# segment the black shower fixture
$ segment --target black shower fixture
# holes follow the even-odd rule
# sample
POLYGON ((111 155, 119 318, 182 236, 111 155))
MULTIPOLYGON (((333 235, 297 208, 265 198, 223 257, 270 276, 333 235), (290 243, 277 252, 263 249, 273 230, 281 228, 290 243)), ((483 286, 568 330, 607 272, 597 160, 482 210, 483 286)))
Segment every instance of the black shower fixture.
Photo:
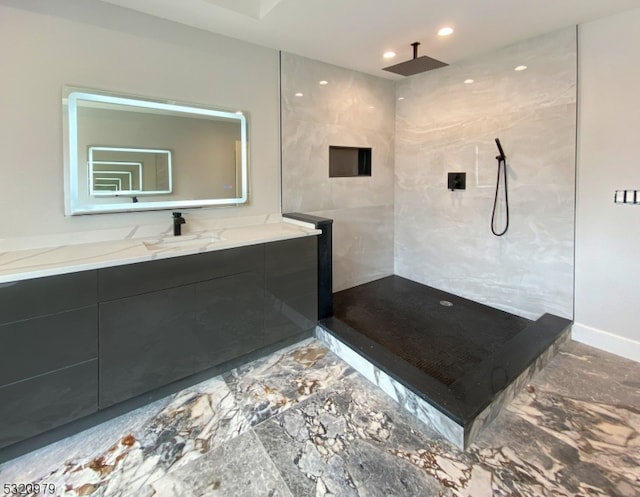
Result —
POLYGON ((495 142, 499 152, 499 155, 495 157, 498 162, 497 179, 491 221, 491 231, 496 236, 502 236, 508 231, 509 225, 509 211, 508 190, 507 173, 506 156, 501 145, 499 138, 495 138, 495 142), (506 219, 504 227, 502 231, 498 231, 495 227, 495 219, 497 207, 501 172, 503 172, 504 178, 504 200, 506 219))
POLYGON ((506 159, 506 155, 505 155, 500 142, 499 138, 495 138, 495 141, 500 155, 495 158, 500 161, 505 161, 506 159))
POLYGON ((447 188, 452 191, 459 190, 466 190, 466 172, 449 172, 448 175, 447 188))
POLYGON ((415 42, 410 44, 413 48, 413 58, 407 61, 387 67, 383 68, 384 70, 405 76, 410 76, 431 70, 443 67, 449 65, 446 63, 427 56, 422 56, 418 57, 418 50, 419 42, 415 42))

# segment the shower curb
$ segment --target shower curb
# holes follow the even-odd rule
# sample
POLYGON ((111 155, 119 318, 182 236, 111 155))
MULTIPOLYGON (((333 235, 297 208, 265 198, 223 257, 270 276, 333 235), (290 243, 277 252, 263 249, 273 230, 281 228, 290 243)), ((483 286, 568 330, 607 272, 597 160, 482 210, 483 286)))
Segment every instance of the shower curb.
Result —
POLYGON ((516 397, 539 371, 543 369, 557 353, 561 346, 570 340, 571 321, 547 313, 506 343, 503 348, 450 386, 445 385, 386 350, 375 342, 334 317, 321 320, 315 330, 316 338, 347 363, 392 398, 404 409, 462 451, 467 449, 507 404, 516 397), (501 375, 496 379, 496 371, 501 375))

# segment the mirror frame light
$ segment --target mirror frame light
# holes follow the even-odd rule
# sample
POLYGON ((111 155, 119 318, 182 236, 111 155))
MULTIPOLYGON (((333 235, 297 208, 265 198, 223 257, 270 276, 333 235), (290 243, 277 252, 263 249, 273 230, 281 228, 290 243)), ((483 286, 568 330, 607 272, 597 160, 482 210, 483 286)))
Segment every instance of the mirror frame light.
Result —
POLYGON ((172 168, 171 151, 163 149, 150 149, 123 147, 110 147, 90 146, 88 152, 88 163, 89 191, 91 196, 114 196, 114 193, 108 192, 103 192, 94 189, 94 173, 103 171, 96 171, 94 165, 110 165, 117 166, 122 165, 137 166, 138 170, 138 178, 139 190, 121 190, 116 194, 119 196, 135 195, 136 196, 151 195, 170 194, 172 191, 172 168), (93 159, 94 155, 94 151, 146 153, 164 154, 167 156, 168 172, 168 189, 164 190, 152 190, 144 191, 143 184, 142 162, 102 161, 93 159))
MULTIPOLYGON (((149 100, 139 97, 117 96, 104 92, 66 87, 63 103, 66 107, 65 116, 65 201, 65 216, 99 213, 106 213, 187 208, 244 204, 248 202, 248 172, 247 121, 244 113, 217 110, 178 103, 149 100), (240 195, 234 198, 164 201, 142 201, 107 204, 88 204, 79 202, 79 170, 80 166, 78 154, 78 105, 83 101, 112 104, 165 111, 171 113, 182 113, 236 120, 240 122, 241 176, 241 186, 240 195)), ((130 192, 137 197, 138 193, 130 192)))
MULTIPOLYGON (((106 194, 103 190, 96 189, 97 180, 105 181, 106 180, 112 180, 115 178, 101 177, 95 176, 99 174, 112 175, 120 175, 128 177, 128 184, 133 185, 133 174, 129 171, 122 171, 94 170, 93 165, 97 164, 112 165, 116 165, 112 162, 100 161, 94 161, 89 164, 89 191, 91 196, 96 196, 107 195, 112 196, 115 194, 107 190, 106 194)), ((137 166, 139 169, 138 174, 139 178, 142 178, 142 163, 123 163, 123 165, 128 165, 137 166)), ((140 190, 135 191, 130 189, 125 192, 128 194, 132 194, 132 192, 139 192, 140 190)), ((122 188, 115 190, 115 192, 123 192, 122 188)))

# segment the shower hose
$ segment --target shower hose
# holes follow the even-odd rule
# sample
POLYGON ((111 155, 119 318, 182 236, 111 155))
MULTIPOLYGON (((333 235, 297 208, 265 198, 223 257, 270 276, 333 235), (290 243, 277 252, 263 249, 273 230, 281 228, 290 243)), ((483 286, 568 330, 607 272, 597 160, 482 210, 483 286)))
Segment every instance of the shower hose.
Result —
POLYGON ((509 225, 509 207, 508 196, 507 179, 506 160, 503 156, 498 156, 498 168, 497 179, 491 222, 491 227, 492 233, 496 236, 502 236, 507 232, 509 225), (501 170, 504 172, 504 193, 505 201, 506 223, 503 231, 497 232, 495 228, 495 217, 497 206, 500 182, 501 170))

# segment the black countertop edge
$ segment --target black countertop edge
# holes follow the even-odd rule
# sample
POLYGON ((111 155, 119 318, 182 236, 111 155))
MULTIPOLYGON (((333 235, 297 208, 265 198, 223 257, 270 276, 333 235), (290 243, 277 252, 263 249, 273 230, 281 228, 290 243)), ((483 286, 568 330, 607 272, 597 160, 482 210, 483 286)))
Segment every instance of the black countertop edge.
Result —
POLYGON ((572 323, 571 320, 547 313, 532 323, 508 341, 498 350, 482 362, 474 366, 472 371, 455 381, 450 387, 453 393, 458 399, 462 407, 461 416, 465 424, 474 420, 476 416, 486 408, 500 392, 510 385, 519 376, 545 351, 563 334, 572 323))
POLYGON ((413 392, 426 402, 460 425, 463 425, 462 407, 458 398, 448 387, 387 350, 376 342, 363 335, 335 317, 329 317, 319 321, 320 325, 328 332, 335 336, 348 346, 357 350, 359 354, 376 367, 384 372, 413 392))
POLYGON ((319 228, 320 226, 333 223, 333 219, 320 217, 303 213, 294 212, 292 213, 283 213, 282 215, 283 217, 309 223, 314 224, 316 228, 319 228))

